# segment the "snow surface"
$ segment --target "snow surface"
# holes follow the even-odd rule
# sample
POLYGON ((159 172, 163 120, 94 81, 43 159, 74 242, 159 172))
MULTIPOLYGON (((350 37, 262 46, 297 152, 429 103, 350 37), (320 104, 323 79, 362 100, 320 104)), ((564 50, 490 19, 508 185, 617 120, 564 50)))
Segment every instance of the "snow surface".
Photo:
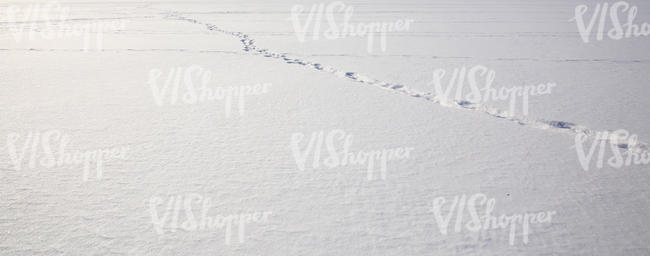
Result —
MULTIPOLYGON (((80 38, 14 41, 5 12, 7 6, 29 4, 23 1, 1 1, 0 10, 0 139, 14 133, 25 135, 32 131, 60 130, 72 138, 68 150, 128 147, 125 159, 105 161, 103 177, 83 180, 80 165, 14 169, 8 143, 0 143, 0 255, 650 255, 650 168, 646 165, 582 170, 576 153, 574 136, 622 128, 638 135, 642 142, 650 142, 649 105, 650 38, 644 37, 583 43, 571 18, 577 4, 596 5, 593 1, 496 0, 492 1, 350 1, 357 22, 386 21, 408 18, 415 20, 410 31, 388 33, 387 51, 366 52, 366 37, 298 42, 289 17, 292 5, 310 6, 317 1, 78 1, 60 2, 71 9, 72 22, 126 21, 124 29, 104 33, 103 49, 84 52, 80 38), (433 69, 483 65, 497 71, 496 85, 506 87, 549 82, 558 83, 552 94, 531 98, 529 116, 504 116, 507 102, 441 105, 430 83, 433 69), (235 108, 228 118, 222 102, 157 106, 148 83, 150 71, 197 65, 210 70, 218 86, 236 86, 271 83, 268 93, 247 97, 243 116, 235 108), (388 162, 386 179, 367 179, 366 167, 359 165, 313 168, 309 157, 305 171, 299 170, 291 148, 292 134, 339 130, 353 135, 352 152, 405 147, 414 148, 409 159, 388 162), (506 229, 453 232, 454 217, 447 236, 441 233, 432 210, 434 198, 479 194, 496 199, 495 215, 556 211, 550 223, 531 225, 528 243, 524 243, 519 229, 511 246, 506 229), (271 211, 266 223, 247 223, 243 242, 234 227, 230 243, 224 229, 183 230, 156 232, 149 202, 156 196, 164 201, 156 209, 161 216, 170 196, 186 196, 195 193, 212 200, 209 216, 271 211)), ((650 2, 632 1, 639 9, 637 22, 650 22, 650 2)))

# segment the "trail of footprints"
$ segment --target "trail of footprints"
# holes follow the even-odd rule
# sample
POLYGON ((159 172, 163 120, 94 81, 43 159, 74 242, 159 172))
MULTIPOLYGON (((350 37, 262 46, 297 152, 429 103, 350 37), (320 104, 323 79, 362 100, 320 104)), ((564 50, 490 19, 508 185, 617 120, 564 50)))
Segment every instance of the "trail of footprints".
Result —
MULTIPOLYGON (((443 104, 436 96, 431 93, 424 93, 409 88, 402 84, 397 84, 380 81, 354 72, 341 71, 329 66, 300 59, 290 57, 285 54, 273 52, 267 49, 259 48, 255 45, 255 41, 246 34, 239 32, 234 32, 225 30, 215 25, 202 22, 173 12, 167 14, 165 18, 187 21, 193 23, 206 26, 208 30, 230 35, 238 38, 243 45, 243 51, 257 55, 261 55, 268 58, 280 59, 289 64, 296 64, 313 68, 320 71, 327 72, 342 78, 346 78, 356 82, 389 90, 398 93, 421 99, 447 107, 476 111, 489 115, 493 117, 511 121, 523 126, 528 126, 540 129, 556 131, 574 135, 579 134, 584 134, 593 139, 599 132, 571 122, 530 118, 510 115, 508 112, 492 107, 483 104, 460 100, 461 101, 449 100, 447 104, 443 104)), ((648 151, 648 143, 638 142, 634 145, 630 145, 622 140, 609 136, 608 141, 616 140, 616 145, 621 148, 648 151)))

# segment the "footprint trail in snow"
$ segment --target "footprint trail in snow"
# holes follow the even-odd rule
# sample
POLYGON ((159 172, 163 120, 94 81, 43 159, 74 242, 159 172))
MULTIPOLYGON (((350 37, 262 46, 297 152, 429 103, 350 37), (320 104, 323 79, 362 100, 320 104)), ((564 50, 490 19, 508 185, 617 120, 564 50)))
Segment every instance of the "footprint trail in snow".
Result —
MULTIPOLYGON (((187 17, 183 16, 179 13, 171 12, 165 18, 185 21, 205 26, 208 30, 225 34, 238 38, 243 45, 243 51, 269 58, 281 59, 288 64, 296 64, 309 67, 321 71, 330 73, 342 78, 346 78, 356 82, 392 91, 398 93, 425 100, 442 106, 475 111, 483 113, 493 117, 508 120, 523 126, 533 127, 539 129, 548 130, 576 135, 583 134, 593 139, 603 139, 601 138, 594 138, 599 134, 603 134, 605 131, 596 131, 580 125, 570 122, 530 118, 511 115, 506 111, 502 110, 482 104, 461 100, 449 100, 444 105, 436 96, 431 93, 420 92, 409 88, 405 85, 385 82, 354 72, 341 71, 335 68, 321 64, 287 56, 287 54, 274 52, 267 49, 259 48, 255 45, 254 40, 248 35, 244 33, 225 30, 215 25, 187 17)), ((648 143, 638 142, 633 144, 626 140, 611 135, 606 139, 621 148, 637 151, 648 151, 648 143)))

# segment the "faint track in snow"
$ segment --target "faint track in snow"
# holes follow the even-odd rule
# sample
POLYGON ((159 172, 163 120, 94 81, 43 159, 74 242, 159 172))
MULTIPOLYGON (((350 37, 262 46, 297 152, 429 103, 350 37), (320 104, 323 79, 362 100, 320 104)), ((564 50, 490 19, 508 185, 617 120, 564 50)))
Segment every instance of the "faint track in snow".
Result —
MULTIPOLYGON (((434 94, 421 92, 411 89, 402 84, 385 82, 362 75, 355 72, 341 71, 333 67, 296 58, 290 57, 285 53, 279 53, 271 51, 267 49, 257 47, 254 40, 248 35, 242 32, 234 32, 223 29, 215 25, 190 18, 182 16, 180 14, 172 12, 164 18, 171 19, 181 20, 205 26, 209 30, 237 37, 243 45, 243 51, 257 55, 261 55, 268 58, 280 59, 289 64, 295 64, 310 67, 317 70, 330 73, 342 78, 346 78, 356 82, 377 87, 413 97, 418 98, 447 107, 476 111, 497 118, 511 121, 523 126, 528 126, 539 129, 548 130, 575 135, 579 134, 583 134, 593 139, 601 132, 571 122, 552 120, 539 119, 509 115, 507 111, 502 110, 482 104, 461 100, 449 100, 444 105, 434 94)), ((641 142, 632 145, 622 142, 614 141, 615 137, 611 136, 606 139, 614 143, 620 148, 635 150, 648 151, 648 144, 641 142)))
POLYGON ((18 49, 0 48, 0 51, 11 52, 25 51, 30 52, 30 51, 41 52, 83 52, 81 53, 90 52, 184 52, 207 53, 218 53, 238 55, 247 55, 247 53, 243 53, 240 51, 214 50, 197 50, 193 49, 173 48, 162 48, 154 49, 156 48, 144 49, 125 48, 123 49, 94 49, 90 50, 78 49, 67 49, 45 48, 26 48, 18 49))
POLYGON ((137 16, 115 17, 93 18, 77 18, 63 19, 41 20, 17 21, 4 21, 0 22, 0 25, 9 25, 30 24, 36 24, 55 23, 53 24, 62 23, 84 22, 95 21, 118 20, 141 19, 146 19, 157 18, 153 15, 148 15, 146 16, 137 16))

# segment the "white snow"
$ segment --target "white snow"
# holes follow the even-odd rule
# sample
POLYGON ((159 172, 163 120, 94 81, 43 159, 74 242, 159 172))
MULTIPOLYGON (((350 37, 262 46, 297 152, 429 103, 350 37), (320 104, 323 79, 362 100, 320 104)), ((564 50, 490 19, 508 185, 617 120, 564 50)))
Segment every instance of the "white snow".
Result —
MULTIPOLYGON (((587 150, 599 132, 623 129, 639 136, 639 145, 619 143, 645 152, 650 141, 649 109, 650 37, 583 42, 572 19, 576 5, 596 6, 594 1, 527 0, 465 1, 442 0, 370 1, 344 1, 345 6, 354 6, 353 22, 390 22, 400 19, 414 19, 409 30, 388 33, 385 53, 376 41, 373 52, 367 52, 367 37, 310 40, 298 41, 290 18, 292 5, 304 5, 306 13, 315 1, 76 1, 59 2, 70 9, 70 25, 118 21, 125 26, 104 31, 99 50, 93 36, 84 51, 84 37, 28 38, 30 31, 46 31, 43 17, 30 17, 22 34, 12 33, 12 20, 5 14, 10 6, 27 7, 33 2, 0 1, 0 134, 0 179, 0 255, 625 255, 650 255, 650 197, 648 164, 596 168, 595 156, 588 171, 583 170, 575 146, 575 135, 588 134, 587 150), (508 101, 441 103, 431 82, 433 70, 478 66, 495 70, 495 88, 556 82, 551 94, 531 97, 528 115, 507 115, 508 101), (480 194, 495 199, 494 216, 546 212, 556 212, 548 222, 531 224, 526 244, 519 224, 511 245, 509 228, 471 232, 464 228, 455 232, 456 212, 449 212, 452 198, 480 194), (165 79, 192 67, 210 74, 207 87, 237 88, 239 94, 212 100, 171 102, 171 97, 158 106, 155 95, 164 91, 165 79), (65 152, 95 152, 101 149, 127 149, 124 158, 105 158, 100 177, 94 161, 84 181, 84 166, 75 163, 49 166, 31 159, 48 161, 45 145, 29 138, 57 131, 69 139, 65 152), (350 153, 412 148, 408 156, 387 161, 384 180, 377 161, 373 178, 368 178, 368 164, 327 164, 327 135, 337 130, 351 136, 350 153), (198 224, 204 208, 213 220, 250 214, 248 224, 181 228, 187 217, 184 206, 187 199, 198 224), (452 216, 447 234, 441 232, 433 210, 435 198, 446 198, 443 214, 452 216), (307 147, 313 133, 325 136, 320 159, 307 147), (307 154, 303 171, 294 156, 292 136, 304 135, 296 147, 307 154), (177 228, 172 225, 176 202, 180 208, 177 228), (267 84, 266 91, 253 93, 255 85, 267 84), (163 72, 152 85, 151 70, 163 72), (25 151, 20 169, 14 164, 25 151), (238 98, 246 88, 251 90, 244 99, 238 98), (255 213, 265 216, 253 221, 255 213)), ((629 1, 638 7, 637 23, 650 22, 650 3, 642 1, 629 1)), ((199 88, 202 77, 197 74, 192 81, 199 88)), ((471 219, 466 208, 465 223, 471 219)))

